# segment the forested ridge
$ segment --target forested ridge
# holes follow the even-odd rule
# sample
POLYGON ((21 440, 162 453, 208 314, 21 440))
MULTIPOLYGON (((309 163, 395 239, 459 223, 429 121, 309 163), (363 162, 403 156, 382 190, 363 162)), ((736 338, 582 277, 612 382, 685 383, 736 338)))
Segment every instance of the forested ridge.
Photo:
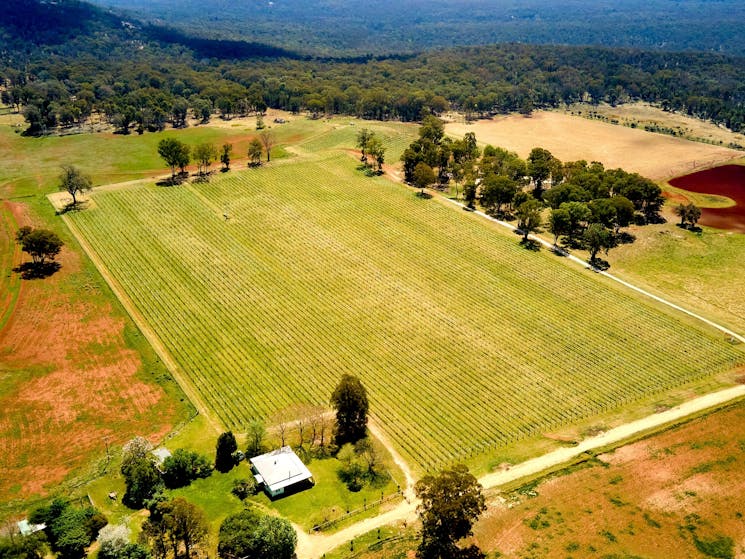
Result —
POLYGON ((511 42, 542 44, 596 45, 664 50, 693 50, 745 55, 745 36, 740 31, 741 21, 745 20, 745 5, 737 0, 615 0, 449 0, 369 0, 365 2, 330 0, 286 0, 239 2, 218 0, 93 0, 99 4, 130 10, 149 21, 176 26, 188 33, 210 38, 235 39, 262 42, 310 54, 327 55, 389 54, 443 47, 511 42))
POLYGON ((688 53, 588 47, 512 44, 434 50, 414 55, 385 58, 318 58, 256 43, 189 38, 180 31, 146 25, 81 2, 66 0, 52 4, 14 0, 0 16, 0 30, 3 40, 1 76, 5 82, 4 101, 25 112, 31 135, 82 122, 96 110, 105 115, 121 132, 159 130, 167 124, 183 126, 190 111, 206 120, 216 113, 226 118, 263 110, 267 107, 320 114, 353 114, 364 118, 413 120, 452 108, 477 116, 547 107, 579 101, 618 103, 641 99, 719 123, 739 132, 745 124, 745 59, 710 53, 688 53))

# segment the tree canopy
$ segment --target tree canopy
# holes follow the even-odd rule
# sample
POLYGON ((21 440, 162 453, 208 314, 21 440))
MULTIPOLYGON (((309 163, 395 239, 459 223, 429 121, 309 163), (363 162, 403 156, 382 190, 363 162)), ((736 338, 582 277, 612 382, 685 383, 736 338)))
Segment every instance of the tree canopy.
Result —
POLYGON ((160 140, 158 144, 158 152, 161 157, 171 169, 172 173, 172 178, 175 178, 177 166, 183 171, 190 161, 190 147, 176 138, 171 137, 160 140))
POLYGON ((22 251, 31 255, 34 264, 40 266, 44 266, 48 260, 54 260, 61 250, 64 244, 57 234, 47 229, 34 229, 29 226, 23 226, 17 231, 15 239, 21 246, 22 251))
POLYGON ((59 177, 59 190, 68 192, 73 198, 72 207, 78 206, 77 195, 92 190, 92 181, 90 177, 82 173, 77 167, 70 165, 63 165, 61 173, 59 177))
POLYGON ((216 446, 215 469, 223 473, 231 470, 236 464, 234 453, 239 449, 234 435, 231 430, 220 434, 217 440, 216 446))
POLYGON ((121 471, 125 479, 126 489, 123 501, 126 505, 135 508, 140 508, 162 488, 162 480, 154 462, 154 458, 151 453, 152 445, 142 437, 136 437, 124 445, 122 458, 121 471))
POLYGON ((32 511, 29 516, 29 520, 33 523, 46 525, 44 531, 53 550, 57 552, 60 559, 80 559, 85 556, 85 550, 95 539, 100 531, 107 523, 107 519, 93 507, 74 508, 68 500, 61 498, 55 498, 49 505, 40 507, 32 511))
POLYGON ((250 508, 226 518, 220 527, 219 533, 218 556, 222 559, 240 559, 244 557, 250 557, 254 559, 292 559, 295 554, 295 548, 297 544, 297 535, 289 522, 281 518, 266 515, 250 508))
POLYGON ((417 556, 421 559, 451 559, 459 557, 480 558, 486 557, 474 546, 464 549, 459 548, 458 541, 472 534, 472 525, 486 508, 481 486, 465 465, 457 465, 436 475, 427 475, 415 484, 415 491, 421 502, 417 509, 422 525, 422 540, 417 551, 417 556))
POLYGON ((331 404, 336 413, 334 435, 336 444, 340 446, 346 443, 354 443, 366 436, 367 417, 369 405, 366 390, 359 379, 355 376, 348 374, 344 374, 331 396, 331 404))

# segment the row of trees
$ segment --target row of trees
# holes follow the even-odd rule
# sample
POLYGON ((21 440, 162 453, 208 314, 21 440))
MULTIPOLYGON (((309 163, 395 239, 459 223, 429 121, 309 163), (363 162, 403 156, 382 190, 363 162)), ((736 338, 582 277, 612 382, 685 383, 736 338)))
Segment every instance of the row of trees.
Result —
POLYGON ((462 196, 468 209, 475 209, 477 201, 488 214, 508 219, 517 218, 517 226, 523 233, 523 240, 528 241, 528 235, 544 225, 545 207, 550 209, 546 224, 557 246, 561 237, 567 246, 587 248, 594 263, 600 250, 609 250, 621 239, 629 238, 620 234, 620 229, 634 223, 645 223, 658 220, 658 213, 664 201, 660 187, 649 179, 620 169, 606 170, 601 163, 581 161, 563 163, 547 150, 539 147, 533 149, 526 160, 502 148, 486 146, 482 152, 478 149, 473 132, 458 140, 446 139, 442 122, 433 115, 424 118, 417 138, 402 154, 405 181, 419 188, 453 186, 457 198, 462 196))
POLYGON ((366 168, 375 169, 378 174, 382 173, 383 165, 385 161, 385 153, 386 149, 381 139, 372 131, 363 127, 358 133, 356 139, 356 147, 360 148, 361 154, 360 160, 366 168))
MULTIPOLYGON (((176 138, 169 137, 160 140, 157 147, 158 153, 167 165, 171 168, 172 180, 176 180, 176 172, 178 168, 181 174, 186 174, 186 168, 192 160, 197 164, 199 176, 204 176, 208 174, 210 166, 219 158, 223 166, 223 171, 229 171, 233 150, 232 144, 226 142, 218 149, 216 145, 209 143, 200 143, 192 147, 176 138)), ((250 140, 247 152, 249 164, 253 166, 260 165, 262 152, 266 152, 267 162, 271 160, 271 150, 275 144, 274 134, 268 130, 262 130, 258 136, 250 140)))

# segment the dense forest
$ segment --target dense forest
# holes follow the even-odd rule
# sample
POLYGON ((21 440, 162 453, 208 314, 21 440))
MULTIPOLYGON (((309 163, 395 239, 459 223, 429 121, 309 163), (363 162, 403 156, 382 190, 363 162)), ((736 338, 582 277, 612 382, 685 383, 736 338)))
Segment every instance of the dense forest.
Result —
POLYGON ((167 124, 183 126, 190 111, 206 121, 216 113, 223 117, 262 111, 267 107, 321 114, 353 114, 363 118, 415 120, 453 108, 475 117, 561 105, 578 101, 619 103, 641 99, 719 123, 739 132, 745 125, 745 59, 710 53, 681 53, 607 48, 512 44, 434 50, 408 56, 328 58, 312 57, 263 44, 189 37, 182 32, 129 20, 82 2, 67 0, 52 4, 13 0, 0 15, 0 79, 4 80, 3 101, 24 112, 31 134, 40 134, 61 126, 72 126, 85 121, 93 112, 100 112, 123 133, 161 130, 167 124))
POLYGON ((739 31, 745 18, 745 5, 739 0, 572 0, 410 0, 370 0, 366 2, 331 0, 254 0, 246 2, 213 0, 95 0, 98 4, 130 10, 137 16, 159 24, 175 25, 191 34, 203 37, 255 41, 318 55, 415 52, 422 49, 510 42, 541 44, 599 45, 613 47, 634 47, 648 49, 712 51, 745 56, 745 36, 739 31))

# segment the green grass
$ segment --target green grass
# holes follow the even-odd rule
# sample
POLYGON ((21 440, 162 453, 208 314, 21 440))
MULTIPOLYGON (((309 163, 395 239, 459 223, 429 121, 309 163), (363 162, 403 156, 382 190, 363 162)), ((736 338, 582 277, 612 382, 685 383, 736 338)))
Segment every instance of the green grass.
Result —
MULTIPOLYGON (((339 480, 337 472, 341 464, 335 457, 309 461, 307 465, 313 476, 316 485, 310 489, 272 501, 264 492, 250 499, 261 506, 276 510, 283 516, 298 524, 307 530, 326 521, 338 519, 350 512, 359 511, 352 518, 356 521, 373 513, 378 507, 367 507, 367 515, 365 509, 367 505, 380 500, 382 496, 387 498, 397 494, 397 486, 389 475, 371 484, 367 482, 359 492, 352 492, 339 480)), ((339 526, 333 526, 325 531, 332 531, 339 526)), ((397 471, 391 473, 396 477, 397 471)), ((389 460, 387 466, 391 466, 389 460)))
POLYGON ((633 231, 638 238, 636 244, 619 247, 612 252, 614 272, 653 291, 722 323, 740 333, 745 333, 745 292, 742 285, 742 263, 745 259, 745 235, 731 233, 704 227, 701 235, 680 229, 672 223, 661 225, 653 225, 633 231))
POLYGON ((413 195, 411 191, 382 179, 363 178, 348 155, 332 150, 355 133, 342 127, 305 142, 313 154, 261 169, 221 176, 208 184, 170 189, 147 185, 94 193, 95 208, 71 215, 213 411, 228 427, 241 432, 252 418, 263 417, 298 402, 324 403, 343 372, 359 375, 370 392, 372 409, 404 456, 421 469, 432 469, 455 460, 465 460, 553 429, 632 404, 640 399, 730 369, 744 355, 712 333, 626 293, 603 279, 566 264, 547 252, 531 253, 518 246, 517 239, 477 217, 413 195), (230 220, 221 214, 229 206, 230 220))
MULTIPOLYGON (((250 127, 228 128, 201 126, 175 131, 171 130, 160 133, 149 133, 141 135, 83 134, 60 137, 55 136, 39 138, 25 137, 15 133, 9 127, 0 127, 0 158, 4 163, 0 170, 0 197, 22 197, 55 190, 61 164, 75 164, 92 177, 94 186, 131 180, 158 174, 167 174, 169 170, 157 153, 157 143, 165 137, 174 136, 190 145, 207 142, 219 145, 228 141, 234 145, 233 159, 245 159, 248 140, 257 133, 250 127)), ((282 148, 278 145, 272 153, 275 158, 284 156, 282 148)), ((277 129, 277 137, 280 142, 287 134, 277 129)), ((215 164, 211 169, 217 169, 221 165, 215 164)))
POLYGON ((374 530, 356 538, 351 542, 345 544, 323 555, 325 559, 380 558, 402 558, 407 557, 407 551, 414 549, 418 546, 419 540, 418 535, 413 527, 389 526, 383 526, 378 530, 374 530))
POLYGON ((12 314, 20 291, 20 275, 12 271, 14 258, 17 248, 14 240, 17 226, 10 211, 4 205, 0 204, 0 332, 12 314))

